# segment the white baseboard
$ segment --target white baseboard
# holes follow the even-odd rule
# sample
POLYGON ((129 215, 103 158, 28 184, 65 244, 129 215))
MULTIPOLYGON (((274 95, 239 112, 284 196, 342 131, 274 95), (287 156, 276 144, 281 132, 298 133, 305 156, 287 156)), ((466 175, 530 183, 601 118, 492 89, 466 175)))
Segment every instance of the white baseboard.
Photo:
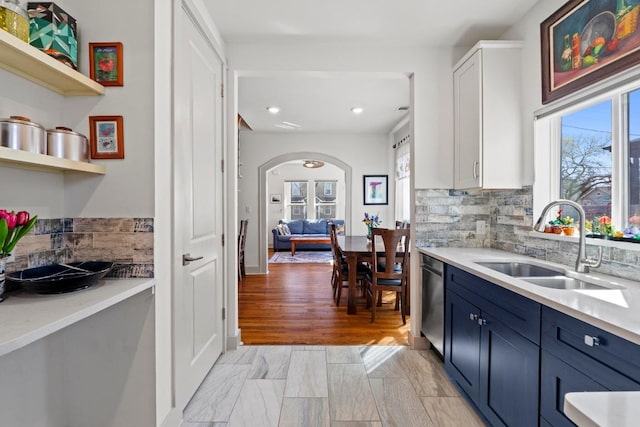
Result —
POLYGON ((413 349, 418 350, 426 350, 430 348, 430 343, 428 339, 419 335, 415 335, 410 332, 408 334, 408 338, 409 344, 413 349))
POLYGON ((228 336, 226 342, 226 351, 231 351, 236 350, 241 344, 242 346, 241 337, 241 331, 239 328, 236 335, 234 336, 228 336))

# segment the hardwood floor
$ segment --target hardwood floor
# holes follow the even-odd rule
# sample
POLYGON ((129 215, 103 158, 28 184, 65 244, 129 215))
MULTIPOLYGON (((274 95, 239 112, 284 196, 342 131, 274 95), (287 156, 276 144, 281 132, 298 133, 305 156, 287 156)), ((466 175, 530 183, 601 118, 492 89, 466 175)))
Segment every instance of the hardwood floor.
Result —
POLYGON ((246 275, 239 285, 239 322, 242 340, 246 345, 265 344, 351 345, 408 345, 409 316, 406 325, 402 324, 400 312, 394 310, 395 295, 391 293, 385 294, 383 306, 376 311, 376 322, 372 324, 370 320, 371 313, 365 306, 364 298, 359 298, 356 315, 346 315, 346 301, 347 289, 343 290, 341 304, 338 308, 332 296, 331 280, 332 266, 328 264, 269 264, 269 275, 246 275))

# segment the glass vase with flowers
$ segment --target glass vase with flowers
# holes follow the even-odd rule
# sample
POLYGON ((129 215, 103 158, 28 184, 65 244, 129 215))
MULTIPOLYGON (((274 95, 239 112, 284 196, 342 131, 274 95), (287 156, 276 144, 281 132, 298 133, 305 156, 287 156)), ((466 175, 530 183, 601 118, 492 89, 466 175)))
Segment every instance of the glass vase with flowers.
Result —
POLYGON ((366 226, 367 228, 367 239, 370 240, 372 239, 372 228, 377 227, 382 223, 378 213, 374 215, 370 215, 366 212, 365 211, 364 218, 362 221, 366 226))

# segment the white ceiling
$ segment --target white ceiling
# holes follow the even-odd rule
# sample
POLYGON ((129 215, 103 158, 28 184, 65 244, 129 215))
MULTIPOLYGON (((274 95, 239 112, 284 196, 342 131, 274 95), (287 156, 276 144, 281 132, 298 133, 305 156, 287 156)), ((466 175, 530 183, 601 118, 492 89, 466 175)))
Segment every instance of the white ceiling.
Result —
MULTIPOLYGON (((477 40, 498 38, 508 28, 516 23, 538 0, 325 0, 313 2, 306 0, 203 0, 226 43, 338 42, 359 45, 452 46, 472 46, 477 40)), ((286 131, 273 126, 284 121, 300 124, 300 128, 291 132, 318 132, 371 133, 387 132, 403 117, 396 108, 410 104, 408 78, 398 75, 354 75, 322 73, 318 74, 278 75, 242 78, 239 85, 239 112, 255 131, 286 131), (362 115, 356 117, 348 110, 357 103, 366 109, 362 115), (265 109, 270 105, 278 105, 282 110, 278 116, 270 116, 265 109)))

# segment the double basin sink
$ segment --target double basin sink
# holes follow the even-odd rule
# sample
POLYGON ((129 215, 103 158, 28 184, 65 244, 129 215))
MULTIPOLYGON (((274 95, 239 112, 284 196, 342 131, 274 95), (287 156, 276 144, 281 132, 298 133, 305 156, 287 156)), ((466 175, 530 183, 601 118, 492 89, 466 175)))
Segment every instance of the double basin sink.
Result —
POLYGON ((493 270, 525 281, 534 285, 548 288, 564 290, 599 290, 624 289, 621 285, 607 283, 605 284, 598 284, 579 278, 568 276, 566 270, 555 269, 525 262, 475 262, 479 265, 493 270))

